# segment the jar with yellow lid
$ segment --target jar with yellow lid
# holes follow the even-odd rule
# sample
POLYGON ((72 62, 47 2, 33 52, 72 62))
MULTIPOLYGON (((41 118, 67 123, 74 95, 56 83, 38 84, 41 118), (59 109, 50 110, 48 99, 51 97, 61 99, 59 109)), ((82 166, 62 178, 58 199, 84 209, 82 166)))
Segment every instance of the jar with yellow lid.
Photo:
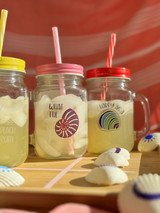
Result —
POLYGON ((28 92, 26 87, 24 83, 25 69, 25 61, 17 58, 7 57, 0 57, 0 165, 10 167, 14 167, 19 165, 25 161, 27 157, 28 153, 28 111, 29 111, 28 107, 29 103, 28 92))

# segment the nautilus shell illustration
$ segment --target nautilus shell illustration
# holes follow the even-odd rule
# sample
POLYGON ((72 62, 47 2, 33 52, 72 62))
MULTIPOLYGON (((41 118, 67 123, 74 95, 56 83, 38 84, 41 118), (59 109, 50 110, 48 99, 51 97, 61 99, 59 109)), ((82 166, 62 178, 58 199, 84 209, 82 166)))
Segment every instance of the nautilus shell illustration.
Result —
POLYGON ((75 134, 78 129, 79 124, 79 120, 78 116, 75 111, 70 108, 68 109, 63 113, 62 118, 63 119, 58 120, 55 126, 55 131, 59 137, 66 138, 70 137, 75 134))

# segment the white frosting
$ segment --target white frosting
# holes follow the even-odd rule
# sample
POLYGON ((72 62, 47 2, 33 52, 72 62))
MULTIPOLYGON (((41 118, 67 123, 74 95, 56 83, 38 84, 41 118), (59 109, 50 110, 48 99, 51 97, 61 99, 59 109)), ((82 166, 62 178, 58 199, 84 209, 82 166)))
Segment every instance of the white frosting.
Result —
POLYGON ((109 164, 112 165, 119 167, 121 167, 128 166, 129 164, 127 160, 123 157, 124 156, 118 153, 110 152, 105 152, 101 154, 100 154, 94 162, 94 165, 98 166, 103 165, 109 164))
POLYGON ((117 167, 109 165, 105 165, 107 166, 102 166, 94 168, 85 178, 87 182, 94 184, 101 185, 110 185, 123 183, 127 181, 128 181, 128 177, 125 173, 124 171, 117 167))
POLYGON ((140 176, 136 179, 131 181, 127 184, 124 187, 118 196, 118 206, 121 213, 144 213, 142 212, 149 213, 159 213, 160 203, 160 199, 146 199, 136 194, 133 189, 136 182, 137 186, 137 190, 141 193, 146 194, 152 194, 156 193, 160 194, 160 176, 157 174, 145 174, 141 176, 140 176))
POLYGON ((4 188, 5 187, 10 187, 17 186, 21 185, 24 181, 24 178, 18 173, 13 170, 3 166, 0 166, 0 187, 4 188))

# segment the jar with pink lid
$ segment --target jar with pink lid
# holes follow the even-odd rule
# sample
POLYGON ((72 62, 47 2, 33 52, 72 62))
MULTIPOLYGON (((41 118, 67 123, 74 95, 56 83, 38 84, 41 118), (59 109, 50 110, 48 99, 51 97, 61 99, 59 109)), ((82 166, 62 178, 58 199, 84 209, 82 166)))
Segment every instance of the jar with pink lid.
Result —
POLYGON ((34 130, 35 139, 34 143, 36 154, 41 157, 47 159, 59 159, 76 158, 82 156, 86 151, 88 143, 88 128, 87 105, 87 97, 85 88, 83 86, 83 80, 84 76, 83 69, 82 65, 64 63, 62 64, 51 64, 41 65, 37 67, 36 72, 37 86, 33 94, 35 114, 35 132, 34 130))

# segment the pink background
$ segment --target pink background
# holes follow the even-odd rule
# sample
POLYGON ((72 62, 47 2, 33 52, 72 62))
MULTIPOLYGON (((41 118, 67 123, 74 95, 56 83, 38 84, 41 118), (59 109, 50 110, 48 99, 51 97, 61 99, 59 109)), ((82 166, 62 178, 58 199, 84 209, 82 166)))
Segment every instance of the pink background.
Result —
MULTIPOLYGON (((2 55, 20 58, 26 60, 26 70, 27 74, 25 82, 30 91, 36 87, 35 74, 35 69, 38 65, 55 62, 54 48, 51 28, 56 25, 59 30, 62 57, 62 61, 66 63, 76 63, 84 66, 85 71, 92 68, 100 67, 104 67, 106 63, 111 32, 117 33, 117 40, 113 62, 113 66, 122 66, 131 69, 131 86, 132 90, 145 95, 149 100, 151 112, 151 131, 158 131, 160 124, 160 32, 160 0, 66 0, 9 0, 0 0, 0 8, 8 10, 8 16, 3 51, 2 55)), ((142 129, 144 121, 142 108, 138 105, 135 109, 135 129, 142 129)), ((31 130, 34 127, 30 126, 31 130)))

